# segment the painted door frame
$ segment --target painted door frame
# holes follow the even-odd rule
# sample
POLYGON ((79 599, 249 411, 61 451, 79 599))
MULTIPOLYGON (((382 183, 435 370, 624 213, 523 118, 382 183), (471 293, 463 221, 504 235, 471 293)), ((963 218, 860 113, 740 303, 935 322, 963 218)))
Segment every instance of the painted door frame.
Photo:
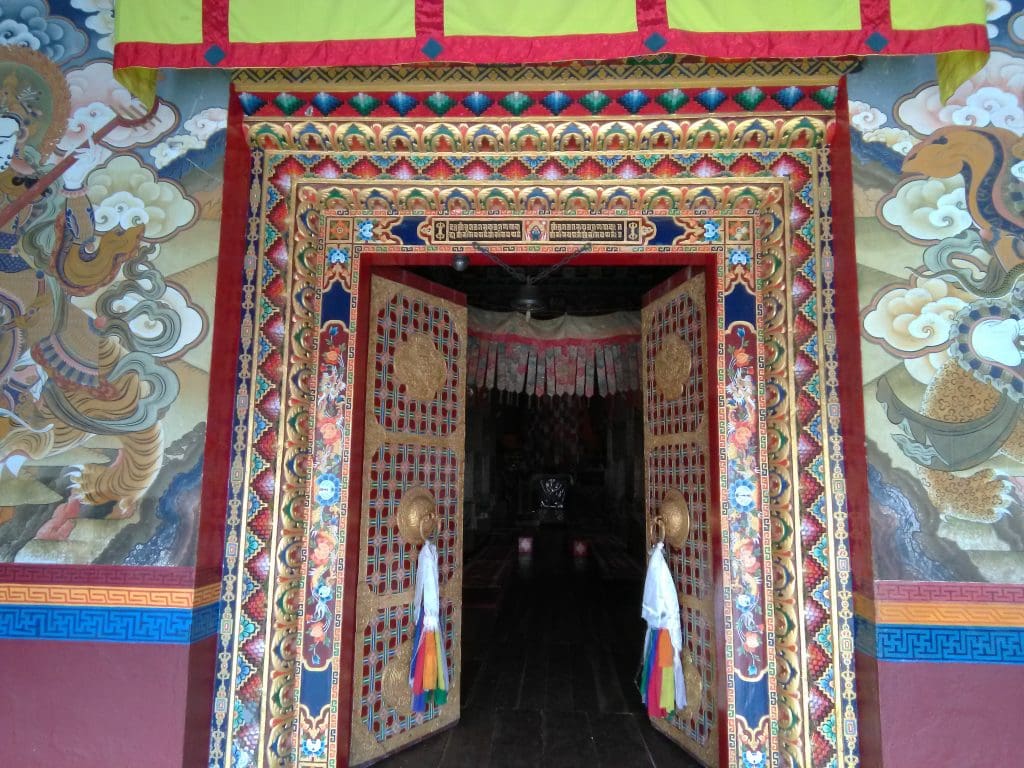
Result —
MULTIPOLYGON (((557 215, 589 210, 681 213, 714 209, 707 195, 733 195, 717 207, 730 208, 775 189, 781 251, 772 259, 785 273, 762 308, 775 353, 765 371, 772 399, 767 414, 770 452, 792 448, 768 478, 779 523, 761 543, 766 578, 774 567, 785 578, 768 610, 785 618, 784 634, 763 633, 770 663, 783 665, 777 710, 768 711, 771 733, 733 730, 726 742, 731 766, 767 747, 767 762, 781 756, 794 765, 857 765, 857 723, 854 681, 851 558, 863 568, 864 552, 849 535, 866 530, 866 507, 847 491, 847 478, 862 479, 863 452, 843 442, 859 435, 856 395, 838 379, 837 366, 856 359, 856 339, 836 344, 836 323, 849 327, 854 294, 836 290, 836 269, 853 270, 849 166, 841 77, 850 62, 691 63, 654 61, 595 67, 393 70, 240 73, 233 90, 228 162, 248 149, 249 178, 226 173, 222 263, 242 272, 235 398, 215 408, 220 419, 231 418, 222 463, 228 470, 225 549, 210 757, 215 768, 257 760, 264 764, 332 768, 348 734, 336 724, 339 676, 318 681, 293 652, 303 627, 305 558, 313 554, 302 517, 309 481, 291 473, 315 447, 292 411, 314 398, 319 349, 312 327, 348 332, 349 306, 332 319, 317 314, 328 303, 329 278, 358 294, 358 283, 344 282, 352 253, 316 254, 318 233, 306 230, 307 201, 295 181, 319 175, 356 195, 347 206, 371 219, 392 209, 421 214, 420 204, 441 194, 483 216, 522 194, 557 215), (434 108, 411 133, 412 119, 396 119, 390 105, 411 102, 434 108), (278 472, 278 502, 249 481, 259 469, 278 472), (490 169, 489 183, 451 178, 469 162, 490 169), (460 113, 498 102, 511 117, 460 113), (285 406, 269 427, 256 416, 276 402, 285 406), (397 177, 385 171, 398 158, 414 175, 397 177), (622 158, 647 175, 626 177, 617 171, 622 158), (574 98, 590 112, 561 112, 574 98), (616 115, 634 107, 643 111, 624 120, 616 115), (252 629, 266 642, 252 647, 252 629), (300 342, 289 353, 281 339, 300 342), (399 102, 388 96, 406 90, 399 102)), ((336 550, 339 584, 349 577, 342 546, 336 550)), ((332 646, 335 660, 343 653, 340 617, 332 646)), ((736 726, 739 714, 729 704, 725 719, 736 726)), ((368 242, 359 246, 363 256, 379 250, 368 242)))

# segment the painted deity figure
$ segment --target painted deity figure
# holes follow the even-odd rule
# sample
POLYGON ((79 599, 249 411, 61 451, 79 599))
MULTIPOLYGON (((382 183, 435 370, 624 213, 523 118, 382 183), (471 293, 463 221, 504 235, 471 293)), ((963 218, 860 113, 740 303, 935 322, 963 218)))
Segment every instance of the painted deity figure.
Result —
MULTIPOLYGON (((35 537, 66 539, 83 504, 97 509, 100 516, 129 518, 161 467, 163 439, 160 418, 178 393, 178 378, 150 354, 135 348, 127 322, 104 314, 104 290, 124 271, 145 268, 144 221, 98 229, 86 187, 87 176, 110 157, 110 150, 91 143, 77 151, 58 184, 39 193, 45 157, 52 151, 67 122, 69 95, 61 70, 43 55, 22 48, 5 51, 0 63, 0 213, 16 211, 0 228, 0 478, 18 475, 26 461, 46 459, 101 435, 119 447, 113 460, 69 467, 55 487, 61 502, 35 537), (72 302, 99 293, 96 317, 91 317, 72 302)), ((40 499, 8 497, 0 499, 2 511, 40 499)))

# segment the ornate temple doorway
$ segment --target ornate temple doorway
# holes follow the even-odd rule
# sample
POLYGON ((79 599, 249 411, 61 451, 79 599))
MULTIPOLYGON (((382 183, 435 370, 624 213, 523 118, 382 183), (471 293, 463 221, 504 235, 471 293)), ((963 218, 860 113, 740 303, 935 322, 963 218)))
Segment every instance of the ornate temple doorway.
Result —
POLYGON ((369 258, 369 313, 357 342, 357 360, 365 360, 362 496, 356 614, 353 680, 364 682, 352 708, 350 765, 399 765, 422 759, 456 767, 492 754, 521 719, 519 741, 535 726, 549 736, 523 747, 537 765, 558 759, 566 737, 579 746, 575 764, 598 746, 629 762, 637 758, 717 766, 720 642, 715 638, 722 585, 714 562, 720 515, 709 487, 709 415, 716 385, 708 357, 708 288, 702 256, 670 254, 625 263, 611 253, 592 256, 601 266, 574 266, 562 280, 533 283, 569 261, 553 252, 546 267, 531 258, 529 273, 484 250, 494 264, 456 273, 447 254, 420 259, 380 256, 369 258), (639 619, 646 554, 655 541, 663 541, 683 617, 686 708, 647 724, 634 674, 644 635, 639 619), (412 605, 417 551, 428 537, 438 549, 441 620, 450 682, 446 703, 413 713, 409 675, 416 619, 412 605), (465 711, 472 722, 450 731, 465 711), (561 628, 557 642, 550 642, 551 622, 561 628), (506 427, 493 422, 499 403, 506 427), (625 509, 610 509, 604 499, 613 498, 625 509))
MULTIPOLYGON (((268 765, 333 768, 379 760, 455 720, 454 687, 445 717, 415 718, 401 710, 402 667, 411 625, 407 602, 420 531, 401 533, 397 515, 405 489, 435 481, 434 504, 459 512, 457 493, 444 485, 466 476, 453 438, 465 416, 463 396, 437 328, 453 328, 458 302, 386 275, 398 287, 375 293, 371 280, 376 270, 446 267, 461 253, 473 268, 490 264, 473 243, 499 253, 511 265, 544 269, 589 243, 577 265, 702 266, 706 289, 705 394, 706 448, 695 438, 696 404, 650 407, 646 465, 659 485, 649 492, 668 540, 665 495, 705 472, 707 508, 721 511, 706 554, 713 567, 715 677, 689 683, 714 694, 717 737, 702 761, 726 766, 852 764, 858 759, 850 551, 836 344, 836 259, 833 165, 843 165, 842 62, 751 62, 741 65, 656 59, 599 66, 375 69, 241 73, 232 115, 250 177, 238 190, 231 243, 243 243, 238 386, 232 417, 231 466, 211 759, 226 768, 261 760, 268 765), (369 359, 371 333, 410 335, 418 340, 397 360, 369 359), (397 394, 395 366, 406 388, 440 386, 421 398, 397 394), (432 356, 425 334, 446 368, 416 362, 432 356)), ((465 614, 457 605, 459 518, 434 515, 443 525, 446 651, 459 678, 455 636, 465 614)), ((690 551, 673 566, 686 617, 704 614, 688 583, 701 552, 690 551)), ((665 335, 656 337, 645 386, 671 380, 669 362, 685 363, 682 347, 657 354, 665 335)), ((651 329, 670 327, 677 295, 666 289, 649 319, 651 329)), ((691 512, 690 540, 697 528, 697 500, 684 494, 667 506, 691 512)), ((691 639, 711 630, 687 625, 691 639)))

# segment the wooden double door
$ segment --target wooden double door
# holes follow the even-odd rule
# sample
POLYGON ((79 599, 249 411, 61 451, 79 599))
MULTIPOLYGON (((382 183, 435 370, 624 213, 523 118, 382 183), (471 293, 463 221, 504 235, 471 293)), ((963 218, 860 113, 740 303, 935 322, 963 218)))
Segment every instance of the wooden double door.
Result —
MULTIPOLYGON (((349 766, 369 765, 456 724, 460 715, 464 472, 468 330, 465 297, 399 272, 371 278, 366 346, 366 388, 358 576, 357 580, 349 766), (442 629, 451 687, 446 704, 413 714, 408 679, 414 624, 412 611, 417 555, 423 535, 433 535, 438 551, 442 629)), ((653 725, 705 765, 718 766, 718 701, 712 537, 717 510, 710 510, 708 420, 710 394, 704 273, 683 273, 647 294, 642 312, 642 370, 646 512, 652 532, 667 524, 666 552, 679 597, 687 648, 683 652, 688 706, 653 725)))

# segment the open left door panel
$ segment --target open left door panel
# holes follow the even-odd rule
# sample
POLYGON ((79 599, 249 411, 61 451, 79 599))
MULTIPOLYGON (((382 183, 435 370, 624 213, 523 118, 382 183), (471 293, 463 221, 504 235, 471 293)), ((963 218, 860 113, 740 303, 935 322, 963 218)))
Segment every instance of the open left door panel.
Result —
POLYGON ((367 766, 456 723, 460 712, 464 452, 465 448, 465 363, 468 338, 465 297, 409 274, 388 272, 388 277, 372 275, 366 361, 367 366, 360 536, 360 559, 357 583, 350 766, 367 766), (439 630, 448 671, 447 700, 442 704, 429 703, 422 712, 414 712, 409 676, 416 619, 413 609, 417 559, 424 537, 432 537, 438 553, 439 630))

